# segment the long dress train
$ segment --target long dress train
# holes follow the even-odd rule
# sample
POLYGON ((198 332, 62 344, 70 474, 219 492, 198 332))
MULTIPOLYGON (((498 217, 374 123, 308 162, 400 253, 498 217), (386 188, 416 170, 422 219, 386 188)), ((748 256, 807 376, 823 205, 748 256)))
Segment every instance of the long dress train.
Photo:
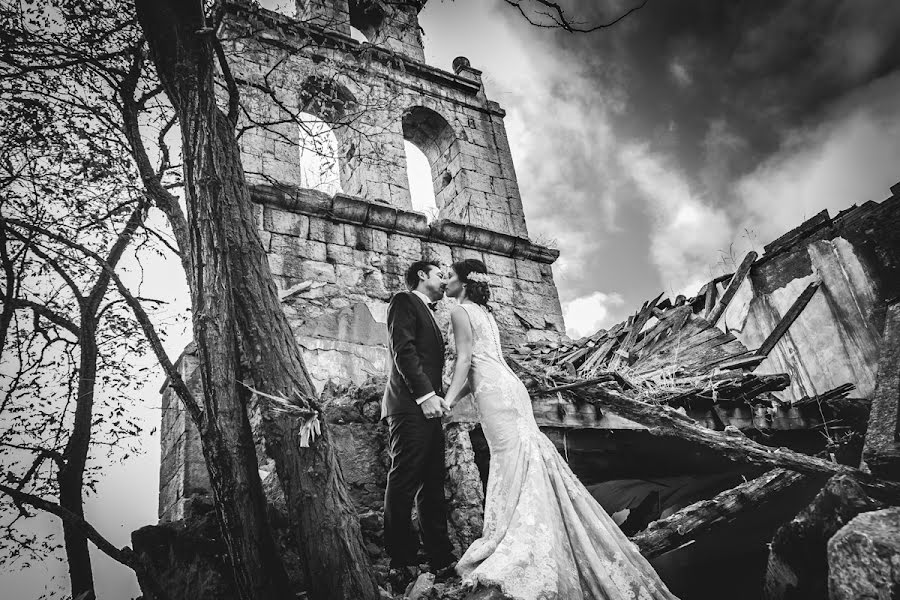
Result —
POLYGON ((551 442, 539 429, 534 419, 530 399, 525 387, 503 359, 497 325, 489 311, 478 304, 461 303, 469 317, 473 332, 473 356, 469 379, 482 426, 491 454, 485 509, 483 535, 466 550, 456 567, 465 584, 497 585, 504 594, 516 600, 653 600, 674 598, 648 562, 579 481, 551 442))

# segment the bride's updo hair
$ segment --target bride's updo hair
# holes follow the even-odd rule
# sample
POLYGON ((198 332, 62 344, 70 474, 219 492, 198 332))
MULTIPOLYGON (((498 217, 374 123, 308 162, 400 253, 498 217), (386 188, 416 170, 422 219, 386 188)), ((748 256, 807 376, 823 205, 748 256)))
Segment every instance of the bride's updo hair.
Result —
POLYGON ((491 296, 490 288, 487 282, 487 269, 485 265, 482 261, 475 259, 466 259, 452 264, 451 267, 458 277, 460 281, 466 285, 466 297, 471 301, 492 310, 488 303, 491 296), (470 276, 476 274, 474 278, 470 276))

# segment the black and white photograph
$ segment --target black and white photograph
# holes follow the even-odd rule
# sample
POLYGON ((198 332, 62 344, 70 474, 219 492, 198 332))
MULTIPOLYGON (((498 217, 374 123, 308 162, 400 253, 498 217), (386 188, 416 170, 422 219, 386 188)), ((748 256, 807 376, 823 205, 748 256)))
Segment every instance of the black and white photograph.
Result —
POLYGON ((900 2, 877 0, 0 0, 0 600, 900 600, 900 2))

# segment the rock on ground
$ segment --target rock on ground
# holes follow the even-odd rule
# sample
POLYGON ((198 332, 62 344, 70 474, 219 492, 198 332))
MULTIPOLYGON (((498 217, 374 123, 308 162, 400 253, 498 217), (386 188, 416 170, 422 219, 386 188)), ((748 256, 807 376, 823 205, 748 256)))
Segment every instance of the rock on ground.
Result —
POLYGON ((832 537, 828 544, 829 579, 828 584, 830 600, 855 600, 863 598, 870 600, 895 600, 900 597, 900 508, 895 507, 861 514, 852 520, 832 537))

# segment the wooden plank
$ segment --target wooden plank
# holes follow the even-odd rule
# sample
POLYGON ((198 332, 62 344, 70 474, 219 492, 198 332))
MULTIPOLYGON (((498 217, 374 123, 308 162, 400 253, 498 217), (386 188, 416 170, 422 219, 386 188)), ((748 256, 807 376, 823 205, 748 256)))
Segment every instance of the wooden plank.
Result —
POLYGON ((765 358, 755 355, 751 355, 737 358, 718 364, 718 368, 725 370, 742 369, 755 369, 765 358))
POLYGON ((821 281, 813 281, 807 287, 794 302, 770 334, 756 352, 756 356, 767 357, 810 301, 821 284, 821 281))
POLYGON ((708 317, 709 323, 715 325, 740 287, 750 270, 758 255, 755 251, 750 251, 744 258, 738 269, 735 273, 721 299, 708 317))
POLYGON ((664 519, 649 524, 647 528, 630 538, 646 558, 651 559, 726 526, 744 514, 766 508, 769 502, 778 502, 782 496, 808 480, 805 476, 783 469, 774 469, 759 477, 720 493, 710 500, 704 500, 690 505, 664 519))
POLYGON ((642 308, 635 316, 631 329, 628 334, 617 349, 617 353, 610 362, 609 369, 614 370, 620 367, 623 363, 627 366, 631 354, 631 350, 643 328, 652 315, 652 310, 663 295, 662 293, 652 300, 645 303, 642 308))
POLYGON ((703 312, 704 317, 708 316, 715 307, 715 303, 718 293, 717 285, 714 281, 710 281, 707 285, 705 293, 704 309, 703 312))
POLYGON ((591 370, 600 365, 606 358, 614 346, 617 342, 617 337, 611 337, 595 352, 582 364, 579 370, 582 375, 589 374, 591 370))
POLYGON ((730 436, 707 429, 673 409, 638 401, 601 385, 583 387, 566 392, 586 402, 595 403, 601 408, 648 427, 651 434, 678 437, 688 442, 698 444, 717 452, 726 458, 737 463, 752 464, 772 468, 783 468, 807 474, 820 474, 824 475, 845 474, 852 476, 868 489, 900 496, 900 482, 892 482, 880 479, 858 469, 783 448, 776 448, 765 446, 743 436, 730 436))

